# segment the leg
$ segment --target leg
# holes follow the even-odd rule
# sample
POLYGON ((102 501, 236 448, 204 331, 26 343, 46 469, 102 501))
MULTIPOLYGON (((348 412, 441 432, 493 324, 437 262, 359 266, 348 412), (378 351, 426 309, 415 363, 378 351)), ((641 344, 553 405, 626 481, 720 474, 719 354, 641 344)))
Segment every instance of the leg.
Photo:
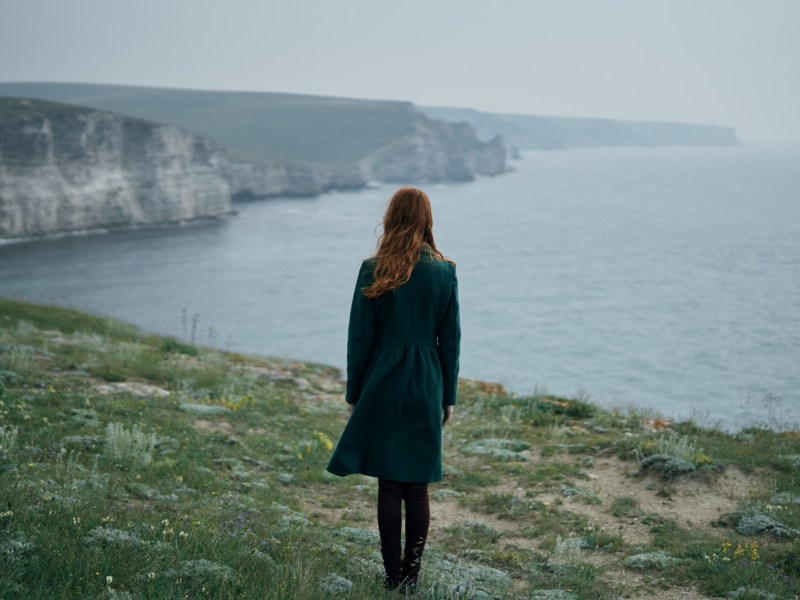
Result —
POLYGON ((406 518, 406 541, 402 569, 403 578, 413 587, 416 583, 421 564, 421 560, 429 528, 430 518, 430 511, 427 484, 405 484, 403 490, 403 498, 405 502, 406 518))
POLYGON ((401 534, 402 518, 401 511, 403 483, 378 479, 378 501, 377 514, 381 545, 381 552, 383 559, 385 571, 385 586, 391 589, 398 587, 402 579, 401 544, 401 534))

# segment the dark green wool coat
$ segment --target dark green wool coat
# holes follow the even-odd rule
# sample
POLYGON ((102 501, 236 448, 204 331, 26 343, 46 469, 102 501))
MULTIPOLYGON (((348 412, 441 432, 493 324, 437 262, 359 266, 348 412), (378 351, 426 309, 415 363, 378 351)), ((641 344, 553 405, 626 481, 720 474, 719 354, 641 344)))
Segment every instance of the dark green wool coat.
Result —
POLYGON ((407 283, 376 299, 366 299, 361 290, 373 281, 374 259, 365 260, 361 267, 353 298, 348 331, 346 401, 355 406, 328 466, 328 471, 341 476, 358 473, 401 482, 425 483, 442 480, 441 444, 443 407, 455 404, 459 365, 460 329, 457 281, 453 264, 437 260, 426 245, 407 283))

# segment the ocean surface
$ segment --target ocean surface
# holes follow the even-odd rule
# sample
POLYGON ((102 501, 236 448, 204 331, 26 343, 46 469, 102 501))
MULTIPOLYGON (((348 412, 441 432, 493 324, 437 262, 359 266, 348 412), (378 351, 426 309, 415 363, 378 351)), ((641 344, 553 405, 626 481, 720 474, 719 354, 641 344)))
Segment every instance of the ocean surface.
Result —
MULTIPOLYGON (((589 149, 527 153, 512 163, 514 172, 465 184, 423 185, 432 199, 437 245, 458 263, 462 321, 462 376, 500 382, 519 395, 540 391, 587 398, 606 406, 638 406, 670 418, 691 416, 704 424, 736 429, 755 422, 781 428, 798 427, 800 414, 800 146, 763 146, 724 148, 589 149)), ((290 357, 344 367, 348 310, 360 261, 374 251, 380 217, 395 186, 383 185, 360 191, 333 193, 314 199, 271 199, 237 205, 237 215, 186 224, 0 245, 0 295, 54 303, 118 317, 147 329, 230 350, 290 357)))

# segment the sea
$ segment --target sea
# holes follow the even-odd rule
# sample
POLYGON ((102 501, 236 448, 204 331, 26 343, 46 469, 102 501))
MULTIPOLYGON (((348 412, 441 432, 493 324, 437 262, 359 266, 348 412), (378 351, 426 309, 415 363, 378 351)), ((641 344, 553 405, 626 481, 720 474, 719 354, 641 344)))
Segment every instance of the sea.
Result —
MULTIPOLYGON (((578 398, 623 411, 636 409, 654 418, 692 418, 702 425, 734 431, 754 425, 790 430, 800 427, 800 145, 746 145, 738 147, 591 148, 523 153, 506 174, 459 184, 419 183, 432 199, 436 244, 458 264, 462 330, 461 376, 500 383, 517 396, 545 393, 578 398)), ((232 216, 175 225, 65 236, 0 245, 0 296, 50 303, 117 317, 150 331, 221 349, 345 366, 347 320, 359 264, 374 252, 383 212, 396 184, 376 184, 362 190, 333 192, 313 199, 277 198, 238 203, 232 216)))

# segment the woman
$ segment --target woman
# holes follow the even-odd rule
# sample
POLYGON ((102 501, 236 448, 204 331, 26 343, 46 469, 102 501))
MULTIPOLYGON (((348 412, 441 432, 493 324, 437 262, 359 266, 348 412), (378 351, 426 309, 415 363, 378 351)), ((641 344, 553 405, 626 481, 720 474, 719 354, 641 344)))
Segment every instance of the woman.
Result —
POLYGON ((459 367, 460 325, 455 265, 437 249, 433 237, 430 201, 424 191, 406 186, 395 193, 387 208, 376 255, 362 262, 353 298, 348 331, 346 400, 351 415, 328 466, 328 471, 341 476, 358 473, 378 478, 378 521, 387 589, 415 589, 430 520, 427 484, 442 479, 441 442, 442 426, 453 416, 459 367), (406 510, 406 545, 401 559, 401 502, 406 510))

